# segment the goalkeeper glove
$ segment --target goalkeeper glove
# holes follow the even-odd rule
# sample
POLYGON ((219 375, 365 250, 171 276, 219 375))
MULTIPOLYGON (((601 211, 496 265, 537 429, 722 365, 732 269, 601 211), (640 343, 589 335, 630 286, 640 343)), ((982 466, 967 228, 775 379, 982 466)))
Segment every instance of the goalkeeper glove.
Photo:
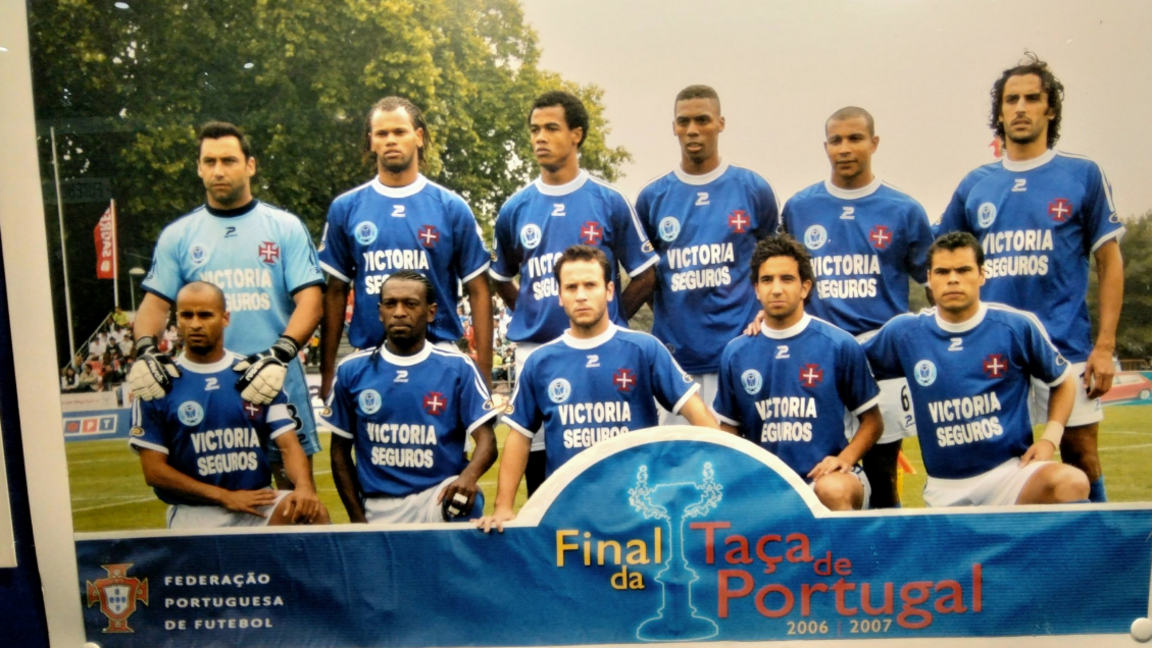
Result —
POLYGON ((156 346, 154 336, 143 336, 136 341, 136 357, 128 376, 128 380, 134 397, 148 401, 162 397, 172 389, 171 379, 181 376, 181 372, 171 357, 161 352, 156 346))
POLYGON ((272 347, 264 352, 251 355, 233 367, 235 371, 242 372, 242 376, 237 380, 236 387, 243 399, 254 404, 263 405, 270 403, 281 391, 287 371, 287 366, 296 356, 299 350, 299 344, 290 337, 282 335, 272 347))

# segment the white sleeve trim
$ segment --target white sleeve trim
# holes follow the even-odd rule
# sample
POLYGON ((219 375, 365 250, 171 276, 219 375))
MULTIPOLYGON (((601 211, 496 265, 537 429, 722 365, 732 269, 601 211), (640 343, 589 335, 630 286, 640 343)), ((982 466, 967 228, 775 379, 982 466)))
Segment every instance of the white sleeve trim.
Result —
POLYGON ((692 396, 698 393, 701 387, 699 383, 694 383, 689 389, 677 402, 672 409, 672 413, 678 415, 681 409, 692 396))
POLYGON ((740 423, 721 414, 713 407, 709 407, 709 409, 719 422, 727 424, 732 426, 738 428, 740 427, 740 423))
POLYGON ((1122 226, 1118 229, 1108 233, 1103 236, 1094 243, 1090 251, 1091 253, 1095 253, 1097 249, 1106 243, 1114 239, 1118 241, 1121 239, 1126 232, 1126 228, 1122 226))
POLYGON ((880 400, 879 394, 851 412, 853 415, 859 417, 859 415, 875 406, 879 404, 880 400))
POLYGON ((1061 384, 1072 375, 1072 368, 1070 364, 1065 364, 1065 369, 1063 373, 1057 378, 1053 381, 1046 384, 1050 387, 1054 387, 1061 384))
POLYGON ((321 268, 331 275, 339 279, 344 282, 350 284, 354 281, 343 274, 330 265, 322 261, 320 261, 321 268))
POLYGON ((478 268, 471 273, 461 278, 461 283, 466 283, 487 271, 491 265, 491 261, 486 261, 483 265, 478 268))
POLYGON ((354 435, 344 430, 333 425, 329 420, 319 416, 319 422, 326 427, 333 433, 348 439, 353 439, 354 435))
POLYGON ((294 422, 289 421, 284 425, 271 433, 269 439, 273 440, 277 438, 287 432, 291 431, 295 432, 295 426, 294 422))
POLYGON ((143 448, 156 451, 168 455, 170 450, 167 447, 142 440, 134 438, 129 439, 129 446, 139 446, 132 449, 137 450, 143 448))
POLYGON ((528 430, 512 419, 505 417, 502 421, 512 429, 530 439, 534 438, 536 433, 528 430))
POLYGON ((466 428, 466 435, 470 435, 479 427, 490 420, 498 418, 499 414, 496 410, 485 412, 485 413, 466 428))
POLYGON ((627 271, 630 278, 634 277, 659 261, 659 256, 653 253, 653 257, 635 269, 627 271))

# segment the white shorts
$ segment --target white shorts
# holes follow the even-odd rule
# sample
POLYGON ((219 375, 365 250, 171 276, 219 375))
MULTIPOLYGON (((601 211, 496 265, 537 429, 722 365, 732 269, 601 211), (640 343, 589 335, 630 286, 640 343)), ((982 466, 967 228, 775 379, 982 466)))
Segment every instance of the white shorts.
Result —
MULTIPOLYGON (((695 382, 701 386, 697 394, 702 398, 707 409, 711 412, 716 394, 718 390, 718 373, 703 373, 691 375, 695 382)), ((658 424, 662 426, 671 425, 690 425, 687 419, 680 414, 674 414, 666 410, 657 402, 659 418, 658 424)))
POLYGON ((264 527, 268 525, 271 516, 280 502, 292 491, 282 490, 277 492, 277 497, 273 503, 259 508, 264 517, 241 512, 233 512, 219 506, 207 505, 169 505, 167 513, 167 525, 169 529, 225 528, 232 527, 264 527))
MULTIPOLYGON (((418 523, 445 523, 442 510, 442 505, 438 500, 438 494, 459 476, 455 475, 447 478, 439 484, 423 491, 403 497, 374 496, 365 498, 363 505, 367 522, 373 524, 418 523)), ((470 517, 480 517, 483 510, 483 501, 478 492, 470 517)))
MULTIPOLYGON (((868 510, 872 488, 868 479, 861 466, 858 464, 853 467, 852 473, 861 483, 863 487, 863 501, 861 510, 868 510)), ((809 486, 815 491, 815 480, 809 486)))
MULTIPOLYGON (((514 357, 516 376, 518 382, 523 376, 522 372, 527 359, 540 345, 536 343, 526 342, 516 342, 516 348, 514 351, 514 357)), ((530 452, 536 452, 545 450, 545 436, 541 430, 531 438, 530 452)))
POLYGON ((1019 458, 1013 458, 982 474, 962 479, 942 479, 929 476, 922 495, 927 505, 931 507, 964 506, 999 506, 1015 504, 1026 483, 1038 469, 1053 462, 1047 461, 1034 461, 1021 469, 1019 458))
MULTIPOLYGON (((1083 385, 1083 377, 1086 367, 1086 362, 1071 363, 1071 372, 1066 380, 1075 380, 1077 384, 1076 392, 1073 408, 1066 425, 1070 427, 1087 425, 1098 423, 1104 419, 1102 404, 1099 398, 1089 399, 1083 385)), ((1048 418, 1048 407, 1050 388, 1040 380, 1033 378, 1029 401, 1031 421, 1034 426, 1047 423, 1048 418)))

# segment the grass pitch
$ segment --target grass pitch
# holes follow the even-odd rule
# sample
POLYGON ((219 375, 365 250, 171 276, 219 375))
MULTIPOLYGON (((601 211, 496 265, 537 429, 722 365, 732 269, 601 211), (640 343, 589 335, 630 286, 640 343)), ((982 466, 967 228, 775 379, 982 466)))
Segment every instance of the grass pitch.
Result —
MULTIPOLYGON (((145 483, 137 457, 127 446, 126 439, 66 443, 74 527, 77 532, 85 532, 163 528, 166 507, 145 483)), ((1099 446, 1110 502, 1152 501, 1152 480, 1147 479, 1152 470, 1152 405, 1108 407, 1101 428, 1099 446)), ((321 444, 326 449, 314 457, 314 470, 320 497, 328 508, 334 523, 348 523, 348 517, 335 489, 327 450, 330 446, 329 434, 321 433, 321 444)), ((917 439, 909 439, 904 441, 904 451, 917 473, 904 476, 902 494, 905 507, 915 508, 924 506, 921 494, 926 479, 917 439)), ((494 504, 499 460, 480 482, 486 498, 485 513, 491 513, 494 504)), ((509 427, 500 424, 496 431, 498 448, 502 448, 509 427)), ((516 509, 527 499, 522 481, 516 500, 516 509)))

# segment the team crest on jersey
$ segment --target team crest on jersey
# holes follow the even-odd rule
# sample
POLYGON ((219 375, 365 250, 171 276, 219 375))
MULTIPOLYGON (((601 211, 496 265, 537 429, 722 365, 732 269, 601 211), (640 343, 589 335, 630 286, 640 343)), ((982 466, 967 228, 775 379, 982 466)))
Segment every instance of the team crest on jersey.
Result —
POLYGON ((891 230, 887 227, 882 225, 878 225, 871 228, 869 235, 869 239, 875 249, 884 250, 891 244, 893 237, 891 230))
POLYGON ((189 427, 197 425, 204 419, 204 411, 202 406, 198 403, 194 401, 186 401, 178 407, 177 413, 178 418, 182 424, 189 427))
POLYGON ((742 234, 746 232, 748 227, 750 224, 750 218, 745 210, 734 210, 728 217, 728 227, 738 234, 742 234))
POLYGON ((108 618, 108 626, 102 631, 106 633, 131 633, 135 631, 127 624, 128 618, 136 611, 138 603, 149 604, 148 580, 128 576, 127 571, 132 567, 132 563, 101 565, 107 573, 106 577, 93 581, 86 581, 87 607, 98 603, 100 612, 108 618))
POLYGON ((251 420, 259 420, 262 416, 264 412, 264 407, 261 405, 245 402, 243 408, 247 417, 251 420))
POLYGON ((358 224, 354 230, 354 235, 357 242, 361 245, 365 246, 370 245, 376 241, 378 233, 377 228, 373 222, 365 221, 358 224))
POLYGON ((541 231, 540 227, 534 224, 528 224, 521 229, 520 236, 521 244, 527 249, 534 249, 541 243, 541 231))
POLYGON ((641 247, 642 252, 647 253, 651 253, 655 250, 653 245, 649 240, 645 240, 641 247))
POLYGON ((800 382, 805 387, 812 388, 822 383, 824 375, 822 368, 818 364, 812 363, 807 363, 800 369, 800 382))
POLYGON ((280 247, 273 242, 265 241, 258 246, 258 255, 263 262, 267 264, 274 264, 280 257, 280 247))
POLYGON ((994 223, 997 215, 997 210, 995 205, 990 202, 985 202, 980 205, 977 211, 977 219, 978 223, 981 228, 988 228, 994 223))
POLYGON ((494 399, 488 398, 482 405, 482 409, 485 411, 491 411, 497 409, 498 406, 494 399))
POLYGON ((571 391, 570 383, 566 379, 558 378, 551 382, 548 389, 548 394, 553 403, 559 404, 565 402, 569 398, 571 391))
POLYGON ((134 426, 129 430, 130 436, 137 437, 142 437, 145 435, 145 431, 140 426, 134 426))
POLYGON ((320 410, 319 415, 322 418, 328 418, 332 416, 332 412, 331 408, 326 406, 320 410))
POLYGON ((592 246, 599 245, 603 239, 603 226, 595 222, 590 221, 584 223, 580 231, 580 238, 583 243, 592 246))
POLYGON ((983 370, 988 378, 997 379, 1003 377, 1007 371, 1008 365, 1002 354, 991 354, 983 360, 983 370))
POLYGON ((806 230, 804 236, 804 244, 811 250, 817 250, 824 246, 827 241, 827 233, 825 227, 818 225, 813 225, 806 230))
POLYGON ((440 239, 440 234, 437 229, 437 228, 432 225, 426 225, 420 228, 418 235, 420 242, 424 247, 429 248, 433 247, 440 239))
POLYGON ((359 406, 364 413, 370 415, 376 413, 380 409, 382 402, 379 392, 373 389, 367 389, 359 394, 358 399, 359 406))
POLYGON ((197 266, 201 265, 207 261, 207 252, 204 246, 200 244, 194 244, 189 252, 192 263, 197 266))
POLYGON ((667 242, 672 242, 677 238, 680 232, 680 224, 677 218, 673 216, 668 216, 660 220, 658 231, 660 238, 667 242))
POLYGON ((1064 198, 1058 198, 1049 203, 1048 212, 1054 221, 1059 222, 1066 222, 1072 213, 1072 205, 1070 201, 1064 198))
POLYGON ((754 395, 760 392, 763 383, 761 374, 752 368, 742 373, 741 380, 742 384, 746 392, 750 395, 754 395))
POLYGON ((617 390, 621 392, 629 392, 635 387, 636 381, 636 376, 635 371, 626 368, 622 368, 614 372, 612 381, 617 390))
POLYGON ((937 375, 937 370, 934 364, 928 360, 922 360, 915 365, 914 370, 914 377, 918 384, 925 387, 931 386, 935 382, 937 375))
POLYGON ((438 416, 442 414, 446 405, 446 401, 442 393, 438 392, 430 392, 423 397, 423 407, 426 412, 432 415, 438 416))

